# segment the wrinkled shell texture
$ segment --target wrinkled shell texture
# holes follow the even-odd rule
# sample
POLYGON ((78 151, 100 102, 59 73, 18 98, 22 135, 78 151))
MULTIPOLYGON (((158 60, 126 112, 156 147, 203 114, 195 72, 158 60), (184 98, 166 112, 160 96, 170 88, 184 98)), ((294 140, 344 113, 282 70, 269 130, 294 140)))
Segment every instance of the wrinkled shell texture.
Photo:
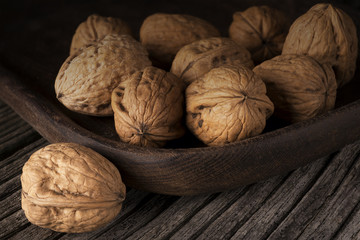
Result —
POLYGON ((322 65, 312 58, 304 55, 281 55, 266 61, 254 68, 254 72, 261 77, 267 87, 268 95, 275 105, 275 115, 285 120, 292 122, 296 122, 312 118, 333 108, 335 103, 337 86, 334 72, 331 67, 327 64, 322 65))
POLYGON ((215 27, 205 20, 189 15, 156 13, 150 16, 145 19, 140 29, 140 41, 146 48, 151 56, 161 62, 171 64, 172 61, 180 48, 194 41, 201 39, 220 36, 219 32, 215 27))
POLYGON ((289 26, 287 17, 279 10, 266 6, 253 6, 242 12, 235 12, 233 15, 233 20, 229 28, 229 37, 240 45, 246 47, 250 52, 255 63, 257 64, 281 54, 282 49, 288 30, 289 26))
POLYGON ((188 84, 189 84, 214 68, 224 65, 243 65, 249 68, 253 68, 253 63, 250 52, 245 48, 240 46, 230 39, 226 38, 214 37, 215 38, 202 39, 182 47, 176 55, 170 71, 188 84))
POLYGON ((349 16, 340 9, 336 8, 329 4, 317 4, 304 14, 294 21, 290 28, 289 32, 284 44, 283 54, 302 54, 311 56, 320 62, 330 64, 334 69, 338 85, 340 88, 354 77, 356 65, 356 60, 358 52, 358 42, 355 24, 349 16))
POLYGON ((71 44, 70 51, 70 56, 76 52, 81 48, 94 42, 102 39, 107 35, 114 34, 118 34, 120 35, 125 34, 132 35, 132 32, 130 28, 127 23, 122 20, 118 18, 100 16, 95 14, 88 16, 86 21, 82 22, 77 28, 73 37, 71 44))
POLYGON ((242 66, 224 66, 213 69, 202 77, 189 85, 186 90, 186 109, 187 113, 186 120, 187 125, 191 132, 206 144, 211 146, 222 145, 260 134, 265 127, 267 118, 271 115, 274 109, 273 104, 266 95, 266 87, 262 80, 249 69, 242 66))
POLYGON ((120 212, 126 193, 126 188, 122 181, 120 174, 116 167, 106 159, 99 154, 90 149, 78 144, 70 143, 57 143, 46 146, 34 153, 24 165, 21 177, 22 191, 22 207, 26 216, 30 222, 39 226, 61 232, 85 232, 92 231, 108 223, 120 212))
POLYGON ((104 39, 96 43, 85 48, 77 54, 68 57, 60 69, 55 82, 55 89, 58 100, 64 104, 70 110, 84 114, 100 116, 108 116, 113 114, 111 106, 111 94, 114 88, 124 79, 135 72, 151 65, 147 52, 141 44, 128 35, 107 35, 104 39))
POLYGON ((184 133, 184 129, 181 122, 183 114, 183 85, 179 79, 174 75, 163 70, 153 67, 146 67, 143 72, 139 72, 132 75, 130 79, 120 84, 114 91, 112 95, 112 105, 114 112, 114 117, 116 130, 121 140, 135 145, 153 147, 162 147, 167 141, 181 137, 184 133))

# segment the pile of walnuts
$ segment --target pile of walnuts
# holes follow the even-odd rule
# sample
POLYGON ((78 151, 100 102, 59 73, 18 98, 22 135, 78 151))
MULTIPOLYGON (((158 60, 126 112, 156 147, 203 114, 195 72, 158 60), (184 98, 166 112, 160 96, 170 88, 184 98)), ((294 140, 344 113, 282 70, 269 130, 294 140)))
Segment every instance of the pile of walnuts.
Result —
POLYGON ((291 123, 305 120, 326 112, 334 107, 337 89, 350 81, 354 77, 357 54, 357 39, 356 28, 351 18, 341 10, 329 4, 317 4, 293 22, 291 26, 287 17, 279 10, 266 6, 253 6, 241 12, 235 12, 229 28, 229 37, 222 37, 217 29, 210 23, 204 20, 190 15, 157 13, 147 17, 141 26, 138 41, 133 37, 130 27, 121 19, 92 15, 77 27, 71 43, 70 55, 61 67, 55 82, 55 89, 58 100, 71 110, 84 114, 99 116, 114 116, 114 125, 121 141, 141 146, 162 147, 170 140, 180 138, 188 130, 205 144, 211 146, 216 146, 234 142, 260 134, 265 127, 267 119, 272 115, 291 123))
MULTIPOLYGON (((187 130, 208 146, 220 146, 258 135, 264 130, 268 118, 273 115, 290 123, 306 120, 326 112, 334 107, 338 88, 349 82, 354 77, 358 48, 356 28, 352 20, 346 13, 330 4, 317 4, 293 22, 291 27, 285 14, 278 10, 267 6, 253 6, 241 12, 235 12, 229 30, 229 37, 222 37, 217 29, 210 23, 202 19, 189 15, 156 13, 146 18, 141 26, 139 41, 135 39, 129 26, 121 19, 92 15, 78 26, 72 40, 70 54, 61 67, 55 81, 56 98, 70 110, 83 114, 114 117, 114 127, 122 142, 147 147, 161 147, 171 140, 181 138, 187 130)), ((23 208, 29 220, 35 224, 62 232, 81 232, 93 230, 107 223, 119 213, 125 196, 125 188, 115 167, 90 149, 74 144, 59 143, 49 146, 35 153, 24 167, 22 176, 23 192, 23 208)))

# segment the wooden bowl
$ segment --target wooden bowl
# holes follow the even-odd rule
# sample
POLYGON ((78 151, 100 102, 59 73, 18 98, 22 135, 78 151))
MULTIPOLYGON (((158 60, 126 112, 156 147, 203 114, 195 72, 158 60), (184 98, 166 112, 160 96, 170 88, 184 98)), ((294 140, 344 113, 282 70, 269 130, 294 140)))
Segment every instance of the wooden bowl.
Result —
MULTIPOLYGON (((82 115, 69 111, 56 100, 54 90, 54 80, 61 65, 67 57, 72 36, 78 24, 86 19, 92 13, 122 18, 130 24, 136 32, 146 16, 156 12, 185 13, 203 18, 211 22, 222 31, 223 36, 227 36, 227 30, 232 20, 232 12, 243 10, 252 5, 266 4, 286 11, 293 20, 312 6, 315 2, 300 3, 295 1, 244 1, 240 2, 232 1, 213 3, 206 1, 177 3, 156 1, 136 1, 129 3, 113 3, 102 6, 93 1, 85 4, 53 5, 35 4, 24 7, 22 11, 17 12, 17 21, 9 21, 5 13, 0 19, 6 23, 5 36, 0 52, 2 63, 0 67, 0 98, 8 104, 43 136, 50 142, 76 142, 92 148, 109 159, 118 167, 127 186, 151 192, 174 195, 190 195, 223 191, 266 179, 272 176, 286 173, 329 154, 358 139, 360 135, 360 78, 358 70, 353 81, 339 90, 336 108, 330 112, 309 120, 290 125, 285 124, 274 118, 270 118, 263 134, 238 142, 219 147, 204 147, 190 134, 159 149, 137 147, 120 142, 116 134, 112 117, 95 117, 82 115)), ((340 6, 358 23, 360 13, 346 6, 340 6)), ((10 10, 6 14, 13 16, 10 10)))

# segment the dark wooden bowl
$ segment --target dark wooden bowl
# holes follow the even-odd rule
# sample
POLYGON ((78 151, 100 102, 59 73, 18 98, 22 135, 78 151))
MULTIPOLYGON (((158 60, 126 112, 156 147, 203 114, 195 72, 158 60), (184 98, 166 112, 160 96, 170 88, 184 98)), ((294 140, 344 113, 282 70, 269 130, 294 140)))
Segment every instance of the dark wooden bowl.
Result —
MULTIPOLYGON (((359 70, 352 82, 339 90, 336 108, 329 112, 316 118, 291 125, 287 125, 274 118, 270 118, 263 134, 235 143, 220 147, 203 147, 190 133, 181 139, 171 142, 163 149, 143 148, 121 143, 116 134, 112 117, 91 117, 69 111, 56 100, 53 85, 58 70, 68 54, 71 38, 78 24, 93 12, 103 15, 119 17, 130 23, 136 33, 144 18, 156 12, 186 13, 206 19, 219 28, 225 37, 232 18, 232 13, 238 10, 243 10, 251 5, 266 4, 286 11, 293 20, 316 2, 312 1, 299 2, 293 1, 223 1, 219 2, 203 1, 196 2, 140 1, 136 0, 129 3, 107 2, 101 5, 90 1, 85 4, 73 3, 66 5, 59 3, 48 3, 44 1, 35 1, 27 6, 4 6, 0 19, 3 24, 3 37, 0 47, 0 98, 8 104, 43 136, 50 142, 76 142, 92 148, 111 160, 119 169, 127 186, 152 192, 175 195, 190 195, 223 191, 262 180, 275 175, 283 174, 329 154, 360 138, 360 81, 359 70)), ((340 5, 358 24, 360 14, 356 10, 340 5)))

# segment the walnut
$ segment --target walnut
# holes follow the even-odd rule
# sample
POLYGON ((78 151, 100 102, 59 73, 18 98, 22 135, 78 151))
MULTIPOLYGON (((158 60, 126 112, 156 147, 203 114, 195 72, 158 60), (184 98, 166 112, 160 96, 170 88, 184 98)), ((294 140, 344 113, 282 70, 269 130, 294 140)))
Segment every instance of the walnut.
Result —
POLYGON ((328 63, 322 65, 312 58, 304 55, 280 55, 255 67, 253 71, 260 76, 265 83, 267 87, 269 97, 273 102, 275 106, 275 110, 274 115, 290 122, 297 122, 312 118, 333 108, 335 103, 337 86, 334 72, 328 63))
POLYGON ((205 20, 190 15, 172 14, 156 13, 146 18, 143 23, 140 29, 140 41, 147 49, 151 57, 152 57, 164 65, 170 65, 173 59, 180 48, 194 41, 201 39, 220 36, 219 31, 213 26, 205 20))
POLYGON ((151 65, 147 52, 141 44, 128 35, 108 35, 103 39, 87 47, 73 55, 69 56, 61 67, 55 81, 55 89, 58 100, 64 104, 70 110, 89 115, 103 116, 112 115, 111 100, 111 93, 116 86, 125 78, 135 72, 151 65))
POLYGON ((146 67, 142 72, 138 72, 132 75, 128 80, 123 82, 113 91, 112 98, 112 106, 114 113, 114 117, 116 130, 121 140, 128 143, 142 146, 159 147, 164 145, 167 141, 181 137, 184 133, 184 129, 181 122, 183 114, 183 85, 179 79, 174 75, 158 68, 152 67, 146 67))
POLYGON ((226 64, 229 65, 238 65, 242 64, 249 68, 253 68, 253 62, 249 51, 245 48, 240 46, 230 39, 229 38, 213 37, 214 38, 203 39, 196 41, 181 48, 176 55, 171 68, 171 72, 189 84, 212 69, 226 64))
POLYGON ((186 123, 191 132, 207 145, 213 146, 225 144, 238 141, 242 139, 260 134, 263 130, 266 124, 266 120, 272 113, 274 109, 273 104, 266 95, 266 87, 262 80, 249 69, 243 66, 227 66, 225 65, 218 68, 214 68, 202 77, 190 84, 186 90, 186 123))
POLYGON ((27 162, 25 163, 21 177, 22 191, 22 207, 28 220, 32 223, 41 227, 51 229, 55 231, 76 233, 92 231, 106 224, 119 214, 126 194, 126 188, 122 181, 120 174, 116 167, 108 160, 96 152, 88 148, 78 144, 72 143, 55 143, 47 146, 33 153, 27 162))
POLYGON ((321 3, 314 6, 303 15, 296 19, 291 26, 287 37, 284 44, 283 54, 302 54, 311 56, 321 63, 328 63, 333 67, 336 76, 338 87, 341 87, 352 79, 354 75, 356 66, 356 60, 358 52, 358 42, 355 23, 352 20, 345 12, 338 8, 334 7, 330 4, 321 3))
POLYGON ((96 14, 93 14, 88 17, 86 21, 82 22, 77 28, 71 42, 70 51, 70 56, 76 52, 81 48, 94 42, 100 40, 107 35, 112 34, 118 34, 120 35, 125 34, 132 35, 132 32, 130 28, 127 23, 122 20, 118 18, 100 16, 96 14))
POLYGON ((233 15, 233 20, 229 28, 229 37, 240 45, 246 47, 250 52, 255 63, 257 64, 281 54, 281 52, 283 45, 289 26, 287 17, 279 10, 266 6, 253 6, 242 12, 235 12, 233 15))

